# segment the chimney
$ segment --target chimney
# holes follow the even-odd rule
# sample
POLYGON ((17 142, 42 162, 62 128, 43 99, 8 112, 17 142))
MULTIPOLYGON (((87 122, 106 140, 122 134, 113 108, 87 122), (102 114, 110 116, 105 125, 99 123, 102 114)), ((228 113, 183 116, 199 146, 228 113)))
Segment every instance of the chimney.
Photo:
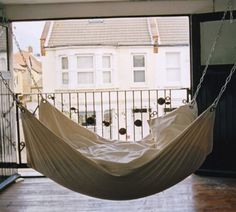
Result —
POLYGON ((158 53, 158 36, 156 35, 157 36, 153 36, 153 40, 154 42, 153 47, 153 51, 154 53, 158 53))
POLYGON ((51 27, 53 23, 49 21, 47 21, 44 26, 44 27, 43 31, 41 35, 40 42, 41 55, 44 56, 46 55, 45 45, 47 37, 48 37, 50 33, 49 34, 50 28, 51 27))
POLYGON ((153 51, 154 53, 158 53, 158 29, 157 20, 154 16, 154 18, 149 18, 149 22, 151 37, 152 35, 153 45, 153 51))

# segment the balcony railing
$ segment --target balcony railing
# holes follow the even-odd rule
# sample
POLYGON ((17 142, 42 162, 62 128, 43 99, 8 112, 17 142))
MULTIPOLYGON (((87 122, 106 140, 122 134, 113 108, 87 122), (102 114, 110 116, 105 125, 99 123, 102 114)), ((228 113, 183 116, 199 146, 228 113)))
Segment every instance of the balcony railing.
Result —
POLYGON ((0 191, 3 185, 1 183, 1 182, 5 181, 8 177, 13 175, 17 173, 16 164, 16 152, 17 154, 16 148, 15 131, 14 133, 15 125, 15 118, 14 116, 15 112, 15 108, 13 100, 11 95, 5 87, 4 83, 0 80, 0 191))
MULTIPOLYGON (((190 95, 189 89, 185 88, 180 89, 170 89, 148 90, 135 90, 101 91, 72 92, 54 93, 44 93, 43 96, 46 99, 59 110, 74 121, 104 137, 113 140, 137 141, 149 134, 149 128, 147 120, 154 116, 160 116, 173 110, 189 101, 190 95)), ((37 109, 41 99, 40 94, 25 94, 18 96, 28 109, 35 113, 37 116, 37 109)), ((19 155, 18 160, 19 164, 25 164, 26 162, 25 146, 19 114, 17 112, 18 137, 19 155)))

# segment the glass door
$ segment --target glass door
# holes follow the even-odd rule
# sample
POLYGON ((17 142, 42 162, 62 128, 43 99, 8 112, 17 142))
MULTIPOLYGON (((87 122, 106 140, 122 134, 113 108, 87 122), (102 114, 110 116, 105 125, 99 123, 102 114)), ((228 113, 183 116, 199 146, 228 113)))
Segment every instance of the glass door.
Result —
MULTIPOLYGON (((236 75, 234 75, 219 103, 216 111, 216 115, 214 131, 214 143, 213 152, 208 157, 197 173, 201 173, 215 175, 225 175, 236 176, 236 126, 236 75)), ((222 30, 222 32, 218 40, 207 71, 202 87, 198 96, 197 101, 200 112, 201 112, 213 102, 236 60, 236 20, 229 18, 233 16, 236 19, 236 11, 230 14, 228 11, 222 30)), ((191 35, 192 71, 192 84, 193 92, 195 91, 203 71, 206 65, 206 61, 220 25, 224 13, 212 13, 206 14, 193 15, 191 18, 191 35)))

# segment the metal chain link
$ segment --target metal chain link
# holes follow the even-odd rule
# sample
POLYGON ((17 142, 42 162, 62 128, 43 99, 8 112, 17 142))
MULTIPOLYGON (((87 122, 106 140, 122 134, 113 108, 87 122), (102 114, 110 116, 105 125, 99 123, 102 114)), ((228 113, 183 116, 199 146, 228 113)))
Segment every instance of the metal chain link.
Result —
MULTIPOLYGON (((10 33, 12 36, 14 40, 18 50, 21 56, 26 68, 29 73, 35 87, 37 88, 38 92, 42 99, 44 99, 41 91, 33 75, 30 67, 29 66, 25 57, 18 41, 12 29, 13 28, 8 28, 10 33)), ((2 73, 0 71, 0 77, 3 83, 8 90, 11 94, 18 107, 20 108, 23 113, 24 109, 22 104, 16 96, 15 94, 10 87, 10 86, 6 79, 4 78, 2 73)), ((3 22, 2 25, 5 25, 7 22, 6 16, 3 16, 2 21, 3 22)))
POLYGON ((231 68, 230 73, 226 79, 224 84, 221 89, 218 95, 214 101, 212 105, 212 107, 214 110, 217 106, 220 99, 222 95, 226 89, 226 88, 232 77, 232 76, 234 73, 236 69, 236 61, 234 65, 234 66, 231 68))
POLYGON ((216 44, 220 37, 221 36, 223 27, 225 23, 225 19, 228 12, 229 11, 231 15, 232 1, 233 0, 229 0, 225 11, 224 12, 223 16, 221 20, 221 22, 219 27, 214 41, 211 48, 210 53, 208 56, 207 61, 206 59, 206 64, 201 77, 198 85, 191 102, 191 105, 195 104, 197 96, 198 96, 200 89, 204 80, 204 78, 208 69, 210 62, 215 51, 216 44))
POLYGON ((25 110, 21 101, 17 98, 15 94, 10 87, 9 83, 7 81, 3 76, 2 72, 0 72, 0 77, 3 83, 12 96, 13 100, 14 101, 15 101, 17 106, 19 107, 22 112, 24 112, 24 110, 25 110))
POLYGON ((14 101, 16 101, 17 105, 20 106, 22 105, 20 101, 16 98, 15 94, 11 89, 9 84, 5 78, 3 76, 2 72, 0 72, 0 77, 3 83, 7 89, 11 94, 13 98, 14 101))
MULTIPOLYGON (((14 40, 18 50, 24 63, 26 68, 29 73, 35 87, 37 88, 38 92, 42 99, 44 99, 41 91, 33 75, 30 67, 29 66, 25 57, 18 41, 11 27, 9 28, 8 28, 10 33, 12 36, 14 40)), ((2 79, 3 83, 11 94, 13 98, 14 102, 15 101, 19 108, 23 110, 22 104, 16 96, 14 92, 11 89, 9 84, 4 78, 1 72, 0 73, 0 78, 2 79)), ((2 21, 2 25, 6 25, 7 21, 8 22, 5 15, 3 15, 2 21)), ((4 10, 1 11, 4 13, 4 10)))

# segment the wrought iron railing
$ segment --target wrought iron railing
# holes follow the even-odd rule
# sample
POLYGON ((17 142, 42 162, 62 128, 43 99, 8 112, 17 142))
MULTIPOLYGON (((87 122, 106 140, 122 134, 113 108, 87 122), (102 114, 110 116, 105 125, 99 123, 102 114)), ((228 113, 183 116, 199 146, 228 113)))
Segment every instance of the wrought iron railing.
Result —
POLYGON ((15 124, 15 107, 12 96, 8 91, 1 80, 0 81, 0 189, 1 187, 1 182, 2 182, 7 178, 12 175, 17 173, 17 169, 16 171, 17 165, 16 149, 15 124))
MULTIPOLYGON (((153 116, 160 116, 171 111, 183 104, 189 101, 190 95, 189 89, 185 88, 180 89, 136 90, 98 91, 89 91, 54 93, 44 93, 42 96, 67 116, 76 122, 104 137, 113 140, 122 140, 126 141, 130 140, 135 141, 139 140, 149 134, 149 127, 147 121, 153 116)), ((24 138, 20 121, 19 110, 17 110, 18 147, 19 152, 18 163, 24 167, 26 163, 26 159, 24 138)), ((37 109, 42 97, 38 94, 24 94, 16 96, 27 106, 27 108, 37 115, 37 109)))

